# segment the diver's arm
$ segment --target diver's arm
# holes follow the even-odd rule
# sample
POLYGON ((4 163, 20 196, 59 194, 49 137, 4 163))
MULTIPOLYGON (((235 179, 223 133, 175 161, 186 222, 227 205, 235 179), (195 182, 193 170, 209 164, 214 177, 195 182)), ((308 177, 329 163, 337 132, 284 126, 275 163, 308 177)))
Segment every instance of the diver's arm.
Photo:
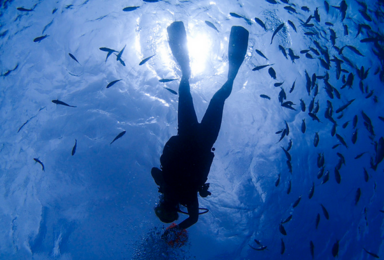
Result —
POLYGON ((196 196, 193 201, 192 203, 187 205, 189 217, 182 222, 178 225, 175 227, 181 230, 186 229, 193 225, 198 221, 199 211, 199 205, 197 195, 196 193, 196 196))

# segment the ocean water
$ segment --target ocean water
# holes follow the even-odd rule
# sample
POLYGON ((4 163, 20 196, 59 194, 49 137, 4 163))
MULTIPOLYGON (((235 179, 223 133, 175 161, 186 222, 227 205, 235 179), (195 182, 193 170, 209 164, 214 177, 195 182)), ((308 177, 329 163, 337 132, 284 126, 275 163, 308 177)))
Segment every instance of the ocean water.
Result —
POLYGON ((239 1, 173 0, 166 1, 36 0, 7 0, 0 3, 0 259, 332 259, 336 257, 340 259, 375 259, 368 252, 384 258, 384 185, 383 162, 375 167, 380 148, 379 141, 384 135, 384 85, 383 1, 348 1, 344 19, 340 1, 329 1, 328 11, 324 1, 287 1, 243 0, 239 1), (213 94, 225 83, 227 74, 229 34, 232 26, 244 26, 250 34, 246 58, 236 78, 231 96, 226 101, 220 134, 215 145, 215 156, 208 179, 212 196, 199 198, 200 206, 209 209, 209 213, 200 216, 198 223, 188 229, 189 242, 180 249, 169 248, 159 237, 165 227, 152 211, 158 200, 157 187, 150 174, 150 168, 160 166, 159 158, 166 140, 177 133, 177 96, 166 88, 177 92, 181 72, 170 51, 166 28, 174 21, 183 21, 186 27, 192 68, 191 89, 197 115, 201 119, 213 94), (270 76, 270 67, 276 72, 276 80, 270 76), (159 79, 177 79, 162 84, 159 79), (68 105, 56 104, 51 100, 59 100, 68 105), (146 63, 139 65, 142 60, 153 55, 146 63), (252 70, 261 65, 269 65, 259 70, 252 70), (265 29, 254 19, 263 21, 265 29), (329 118, 330 103, 334 111, 329 118), (305 113, 301 108, 301 102, 305 103, 305 113), (303 119, 307 130, 302 132, 303 119), (314 146, 315 135, 320 141, 314 146), (124 130, 124 135, 112 142, 124 130), (318 179, 322 167, 325 173, 318 179), (336 133, 331 133, 336 122, 336 133), (206 24, 211 22, 217 30, 206 24))

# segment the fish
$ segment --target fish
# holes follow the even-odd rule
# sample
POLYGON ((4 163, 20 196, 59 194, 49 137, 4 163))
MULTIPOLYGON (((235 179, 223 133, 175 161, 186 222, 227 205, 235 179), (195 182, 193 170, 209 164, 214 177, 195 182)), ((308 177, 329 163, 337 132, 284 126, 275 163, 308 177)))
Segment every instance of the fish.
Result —
POLYGON ((367 99, 371 97, 373 95, 374 91, 372 90, 365 98, 367 99))
POLYGON ((304 35, 310 36, 314 36, 319 34, 318 33, 312 32, 305 32, 304 35))
POLYGON ((337 243, 336 241, 332 248, 332 253, 333 257, 334 257, 338 256, 339 246, 339 240, 337 240, 337 243))
POLYGON ((290 57, 293 63, 296 61, 294 60, 301 58, 298 56, 296 56, 291 48, 288 48, 288 54, 290 57))
MULTIPOLYGON (((283 88, 281 88, 281 92, 280 90, 278 98, 280 103, 284 103, 283 102, 286 98, 286 94, 283 88)), ((288 133, 287 134, 288 136, 288 133)))
POLYGON ((119 52, 118 53, 116 56, 116 60, 119 61, 120 61, 120 62, 124 67, 125 65, 125 63, 121 58, 126 46, 124 46, 122 50, 119 52))
POLYGON ((292 173, 292 168, 291 161, 287 160, 286 162, 288 167, 289 172, 292 173))
POLYGON ((376 168, 380 162, 384 159, 384 138, 382 137, 380 138, 375 150, 376 150, 375 163, 375 171, 376 169, 376 168))
POLYGON ((273 4, 277 4, 279 3, 275 0, 266 0, 268 3, 273 4))
POLYGON ((334 171, 335 173, 335 178, 337 183, 340 184, 341 182, 341 176, 338 169, 336 167, 334 171))
POLYGON ((339 113, 348 107, 349 105, 353 103, 355 99, 353 99, 349 101, 348 100, 347 104, 346 104, 342 106, 336 110, 336 113, 339 113))
POLYGON ((279 185, 281 176, 280 175, 279 173, 278 178, 275 183, 276 188, 278 185, 279 185))
POLYGON ((264 94, 261 94, 260 97, 270 100, 271 98, 268 96, 264 94))
POLYGON ((9 75, 10 73, 14 71, 18 68, 19 64, 17 64, 14 68, 7 71, 3 74, 0 76, 4 76, 4 77, 9 75))
POLYGON ((306 89, 309 96, 310 96, 311 86, 311 79, 308 74, 306 70, 305 69, 306 83, 306 89))
POLYGON ((263 21, 260 19, 256 17, 255 18, 255 22, 259 24, 264 30, 267 30, 265 25, 263 21))
POLYGON ((308 106, 308 111, 311 113, 314 107, 315 98, 313 98, 310 103, 309 108, 308 106))
POLYGON ((356 128, 358 120, 358 118, 356 114, 353 119, 353 128, 356 128))
POLYGON ((305 119, 303 119, 302 122, 301 129, 302 133, 305 133, 306 129, 305 119))
POLYGON ((323 212, 324 215, 327 220, 329 220, 329 214, 325 207, 321 204, 320 204, 322 208, 323 212))
POLYGON ((346 11, 348 7, 348 6, 345 0, 343 0, 340 4, 340 6, 331 6, 337 9, 341 12, 342 16, 342 22, 345 19, 346 15, 346 11))
POLYGON ((324 171, 324 167, 321 167, 317 175, 317 179, 320 179, 323 175, 324 171))
POLYGON ((285 9, 289 12, 293 13, 297 13, 296 9, 291 6, 285 6, 284 9, 285 9))
MULTIPOLYGON (((314 88, 314 93, 313 93, 315 97, 318 95, 318 90, 319 92, 318 88, 319 90, 318 85, 317 83, 314 88)), ((315 102, 317 103, 317 107, 319 107, 319 101, 315 102)), ((316 111, 315 113, 317 113, 316 111)))
POLYGON ((303 100, 301 98, 300 100, 300 104, 302 112, 305 112, 306 108, 306 106, 303 100))
POLYGON ((314 142, 314 146, 317 147, 319 142, 319 137, 318 132, 315 133, 314 142))
POLYGON ((348 26, 345 24, 343 24, 344 30, 344 36, 349 35, 349 33, 348 26))
POLYGON ((357 155, 354 159, 358 159, 362 157, 362 156, 366 153, 368 152, 364 152, 362 153, 357 155))
POLYGON ((356 192, 355 199, 355 207, 357 205, 360 199, 361 195, 361 190, 359 187, 356 192))
MULTIPOLYGON (((25 12, 29 12, 33 11, 36 6, 36 4, 33 8, 29 9, 22 7, 17 7, 17 10, 20 11, 25 12)), ((6 3, 5 1, 4 5, 6 3)))
POLYGON ((293 217, 292 214, 290 215, 283 221, 280 223, 283 224, 288 223, 292 218, 293 217))
POLYGON ((285 245, 283 240, 281 237, 281 252, 279 253, 284 254, 285 250, 285 245))
POLYGON ((371 22, 372 20, 372 19, 366 12, 366 11, 359 10, 360 13, 366 21, 371 22))
POLYGON ((320 222, 320 215, 318 212, 316 219, 316 229, 317 229, 320 222))
POLYGON ((321 66, 328 70, 330 70, 330 64, 325 61, 325 60, 321 58, 317 58, 320 60, 320 64, 323 65, 321 66))
POLYGON ((110 88, 111 87, 118 82, 122 80, 120 79, 116 80, 115 80, 109 83, 108 84, 106 87, 106 88, 110 88))
POLYGON ((205 21, 206 24, 210 27, 218 32, 219 32, 219 31, 213 23, 208 21, 205 21))
POLYGON ((351 50, 356 54, 363 57, 365 56, 355 47, 351 45, 346 45, 342 47, 339 52, 339 55, 341 55, 345 47, 346 49, 346 47, 351 50))
POLYGON ((123 136, 124 136, 124 135, 126 132, 127 131, 123 131, 117 135, 110 144, 110 145, 117 140, 123 136))
POLYGON ((366 250, 367 249, 363 248, 365 252, 374 257, 378 259, 379 259, 379 256, 378 255, 366 250))
POLYGON ((175 80, 177 79, 160 79, 159 82, 164 83, 170 82, 175 80))
POLYGON ((344 137, 342 137, 338 134, 336 132, 336 136, 339 141, 340 141, 347 149, 348 147, 346 143, 343 138, 344 137))
POLYGON ((33 39, 35 40, 32 41, 36 42, 40 42, 44 39, 50 35, 42 35, 44 36, 40 36, 33 39))
POLYGON ((290 194, 291 190, 291 181, 290 179, 287 190, 287 194, 290 194))
POLYGON ((321 21, 320 16, 318 10, 318 8, 316 8, 314 12, 314 16, 317 22, 320 22, 321 21))
POLYGON ((315 185, 313 181, 313 184, 309 192, 309 196, 308 196, 310 200, 312 197, 313 197, 315 189, 315 185))
POLYGON ((330 22, 325 22, 326 25, 330 26, 334 26, 334 24, 330 22))
POLYGON ((75 106, 68 105, 68 104, 56 99, 57 100, 52 100, 52 102, 58 105, 62 105, 70 107, 77 107, 75 106))
POLYGON ((292 207, 294 208, 297 207, 301 199, 301 196, 299 196, 299 197, 294 203, 292 207))
POLYGON ((289 151, 292 147, 292 143, 293 145, 292 140, 291 138, 288 144, 288 146, 286 150, 289 151))
POLYGON ((279 230, 282 235, 287 235, 287 233, 285 229, 281 223, 279 226, 279 230))
POLYGON ((314 258, 314 244, 311 240, 310 243, 310 250, 312 258, 313 260, 314 258))
POLYGON ((286 133, 286 129, 284 129, 281 134, 281 137, 279 141, 277 142, 279 142, 285 137, 286 133))
POLYGON ((78 63, 80 64, 78 60, 77 60, 73 54, 69 53, 68 53, 70 57, 78 63))
POLYGON ((344 156, 340 153, 337 153, 338 156, 341 160, 344 165, 346 165, 346 161, 344 156))
POLYGON ((317 164, 318 168, 321 168, 324 164, 325 162, 324 155, 323 153, 319 153, 318 156, 317 160, 317 164))
POLYGON ((336 42, 335 41, 337 37, 336 38, 336 34, 334 30, 330 28, 329 31, 330 29, 330 38, 332 45, 335 45, 336 42))
POLYGON ((268 247, 266 246, 262 246, 259 248, 255 248, 250 245, 249 245, 251 248, 257 251, 262 251, 266 249, 268 247))
POLYGON ((142 0, 145 2, 152 3, 161 1, 159 0, 142 0))
POLYGON ((314 59, 312 55, 308 53, 306 53, 305 57, 309 59, 314 59))
POLYGON ((311 50, 301 50, 300 52, 301 54, 305 54, 309 52, 311 50))
POLYGON ((131 7, 127 7, 123 8, 124 13, 125 12, 128 12, 133 11, 139 8, 141 6, 129 6, 131 7))
POLYGON ((267 64, 267 65, 263 65, 257 66, 256 67, 251 70, 254 71, 260 70, 271 65, 267 64))
POLYGON ((142 60, 139 64, 139 66, 140 66, 144 64, 150 59, 156 55, 155 53, 154 55, 153 55, 142 60))
POLYGON ((75 139, 75 143, 72 149, 71 155, 73 156, 75 154, 77 146, 77 139, 75 139))
POLYGON ((332 88, 334 95, 335 93, 336 98, 340 99, 341 97, 341 96, 337 89, 333 87, 333 90, 332 88))
POLYGON ((272 43, 274 38, 277 33, 284 27, 285 23, 283 23, 279 25, 274 32, 271 39, 271 45, 272 43))
POLYGON ((283 103, 282 102, 281 106, 288 108, 295 111, 297 110, 291 106, 294 105, 296 105, 291 101, 287 101, 283 103))
POLYGON ((285 120, 286 129, 285 127, 286 131, 286 135, 288 136, 290 132, 289 126, 288 125, 286 121, 285 120))
POLYGON ((261 242, 259 240, 255 239, 254 238, 255 243, 259 245, 259 246, 263 246, 261 242))
MULTIPOLYGON (((294 80, 294 83, 293 83, 291 88, 289 92, 290 93, 292 93, 293 89, 294 91, 295 85, 296 80, 295 82, 294 80)), ((384 119, 383 120, 384 122, 384 119)))
POLYGON ((365 182, 368 182, 369 180, 369 175, 366 169, 364 168, 363 167, 364 171, 364 178, 365 182))
POLYGON ((109 57, 112 53, 116 52, 118 51, 109 48, 103 47, 98 48, 102 51, 108 52, 107 53, 107 55, 105 61, 106 62, 109 57))
POLYGON ((308 48, 312 51, 312 52, 318 56, 321 54, 315 49, 311 47, 308 48))
POLYGON ((306 12, 309 12, 311 10, 306 6, 302 6, 301 9, 302 10, 306 12))
POLYGON ((35 162, 39 163, 42 167, 42 171, 45 171, 45 168, 43 163, 37 158, 33 158, 35 162))
POLYGON ((326 1, 324 1, 324 3, 325 9, 328 14, 329 11, 329 7, 330 7, 328 2, 326 1))
POLYGON ((329 173, 328 169, 325 173, 325 174, 321 183, 321 184, 325 184, 329 179, 329 173))
POLYGON ((288 58, 285 48, 283 46, 279 45, 279 49, 283 54, 286 59, 288 59, 288 58))
POLYGON ((164 88, 173 94, 177 95, 177 92, 169 88, 165 87, 164 88))
POLYGON ((259 55, 267 60, 269 59, 259 50, 255 49, 256 53, 259 54, 259 55))
POLYGON ((292 21, 288 20, 288 24, 292 27, 295 32, 297 32, 297 31, 296 27, 292 21))
POLYGON ((347 122, 345 122, 342 126, 343 130, 344 129, 348 126, 349 122, 348 120, 347 122))
POLYGON ((379 119, 384 122, 384 117, 378 116, 379 119))
POLYGON ((276 79, 276 72, 275 71, 271 66, 268 71, 270 75, 273 79, 276 79))
POLYGON ((353 133, 352 135, 352 139, 351 139, 353 144, 355 144, 357 140, 358 130, 357 128, 353 133))
POLYGON ((247 23, 251 25, 252 23, 249 19, 236 13, 230 12, 230 14, 232 17, 244 19, 247 23))
MULTIPOLYGON (((278 87, 284 84, 284 82, 277 82, 279 83, 274 83, 274 87, 278 87)), ((281 90, 285 91, 283 89, 281 90)), ((284 93, 285 93, 286 92, 284 92, 284 93)), ((286 97, 285 98, 286 100, 286 97)))

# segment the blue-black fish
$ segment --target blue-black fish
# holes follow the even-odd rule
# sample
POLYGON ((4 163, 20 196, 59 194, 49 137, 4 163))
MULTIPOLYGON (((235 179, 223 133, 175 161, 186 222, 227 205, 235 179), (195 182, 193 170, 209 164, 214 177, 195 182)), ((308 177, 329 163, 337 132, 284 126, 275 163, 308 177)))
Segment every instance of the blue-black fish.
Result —
POLYGON ((332 253, 333 257, 334 257, 338 256, 339 246, 339 240, 337 240, 337 242, 333 245, 332 249, 332 253))
POLYGON ((35 162, 39 163, 42 167, 42 170, 45 171, 45 168, 43 163, 37 158, 33 158, 35 162))
POLYGON ((382 137, 381 137, 378 142, 378 143, 375 148, 376 153, 374 165, 374 169, 375 171, 378 165, 384 158, 384 138, 382 137))
MULTIPOLYGON (((274 87, 278 87, 284 84, 284 82, 276 82, 278 83, 274 83, 274 87)), ((283 90, 282 88, 282 93, 283 91, 285 95, 285 93, 284 88, 283 90)), ((283 98, 286 99, 286 96, 283 98)))
POLYGON ((286 156, 288 161, 291 161, 291 156, 287 150, 283 147, 281 147, 283 150, 286 156))
POLYGON ((124 46, 122 50, 119 52, 118 53, 116 56, 116 60, 119 61, 120 61, 120 63, 124 66, 125 66, 125 62, 121 59, 123 58, 121 58, 126 46, 124 46))
POLYGON ((349 101, 348 100, 347 104, 346 104, 342 106, 336 110, 336 113, 338 113, 342 111, 347 108, 351 103, 352 105, 352 102, 356 99, 353 99, 349 101))
POLYGON ((291 6, 285 6, 284 9, 286 9, 288 12, 293 13, 297 13, 296 9, 291 6))
POLYGON ((71 155, 73 156, 75 154, 77 146, 77 139, 75 139, 75 143, 72 149, 71 155))
POLYGON ((270 101, 270 97, 264 94, 261 94, 260 97, 267 99, 269 99, 270 101))
POLYGON ((267 64, 267 65, 263 65, 257 66, 256 67, 251 70, 254 71, 260 70, 271 65, 267 64))
POLYGON ((249 19, 245 17, 232 12, 230 14, 232 17, 244 19, 247 23, 251 25, 252 23, 249 19))
POLYGON ((329 178, 329 172, 328 169, 325 173, 322 181, 321 184, 326 184, 324 183, 328 182, 329 178))
POLYGON ((320 122, 320 121, 316 114, 312 113, 308 113, 308 115, 313 119, 311 120, 315 120, 319 122, 320 122))
POLYGON ((295 62, 295 59, 299 59, 300 57, 295 55, 292 49, 290 48, 288 48, 288 54, 290 57, 293 63, 295 62))
POLYGON ((291 101, 288 101, 284 102, 280 105, 282 106, 290 109, 295 111, 297 110, 293 107, 292 106, 292 105, 296 105, 291 101))
POLYGON ((279 3, 275 0, 266 0, 268 3, 273 4, 277 4, 279 3))
POLYGON ((285 229, 281 223, 279 226, 279 230, 281 234, 286 235, 287 235, 287 233, 285 229))
POLYGON ((118 139, 122 137, 126 132, 127 131, 123 131, 117 135, 110 144, 110 145, 118 139))
POLYGON ((369 175, 366 169, 364 168, 363 167, 364 171, 364 178, 365 182, 368 182, 369 180, 369 175))
POLYGON ((334 169, 336 182, 339 184, 341 183, 341 176, 339 170, 336 168, 334 169))
POLYGON ((139 64, 139 66, 144 64, 150 59, 155 56, 155 54, 142 60, 139 64))
POLYGON ((319 153, 318 156, 317 160, 317 164, 318 168, 321 168, 324 164, 325 162, 324 155, 323 153, 319 153))
POLYGON ((355 205, 357 205, 360 199, 361 195, 361 190, 359 187, 356 192, 355 201, 355 205))
POLYGON ((301 129, 302 133, 305 133, 306 129, 305 119, 303 119, 302 122, 301 129))
POLYGON ((315 133, 314 142, 314 146, 317 147, 319 142, 319 136, 318 132, 315 133))
POLYGON ((325 22, 325 24, 329 26, 333 26, 334 24, 330 22, 325 22))
POLYGON ((300 104, 302 112, 305 112, 306 108, 306 106, 303 100, 301 98, 300 100, 300 104))
POLYGON ((70 107, 77 107, 75 106, 68 105, 68 104, 56 99, 57 100, 52 100, 52 102, 58 105, 62 105, 70 107))
POLYGON ((318 10, 318 8, 316 8, 314 12, 314 16, 317 22, 320 22, 321 21, 320 16, 318 10))
POLYGON ((288 24, 293 28, 296 33, 297 31, 296 26, 295 25, 292 21, 288 20, 288 24))
POLYGON ((170 82, 175 80, 177 79, 160 79, 159 82, 164 83, 170 82))
POLYGON ((50 35, 44 35, 42 36, 37 37, 32 41, 36 42, 39 42, 43 40, 44 39, 50 35))
POLYGON ((342 137, 338 134, 336 134, 337 139, 347 148, 348 148, 348 147, 345 141, 344 141, 343 137, 342 137))
POLYGON ((293 143, 291 138, 288 144, 288 146, 286 150, 289 151, 292 147, 292 145, 293 143))
POLYGON ((320 222, 320 215, 318 212, 316 219, 316 229, 317 229, 320 222))
POLYGON ((366 153, 368 152, 364 152, 359 154, 353 159, 358 159, 362 157, 365 153, 366 153))
POLYGON ((118 51, 109 48, 103 47, 98 48, 102 51, 107 52, 107 54, 105 62, 106 62, 108 58, 112 53, 117 52, 118 51))
POLYGON ((321 167, 319 170, 318 174, 317 175, 317 179, 319 179, 323 176, 324 172, 324 167, 321 167))
POLYGON ((309 194, 308 198, 309 196, 309 200, 310 199, 313 197, 315 189, 315 185, 313 181, 313 184, 310 190, 309 194))
POLYGON ((325 207, 321 204, 320 204, 322 208, 323 212, 324 215, 327 220, 329 220, 329 214, 325 207))
POLYGON ((292 207, 294 208, 298 206, 298 205, 301 200, 301 196, 299 196, 299 197, 294 203, 292 207))
POLYGON ((283 240, 281 237, 281 249, 280 253, 283 254, 284 254, 285 250, 285 245, 283 240))
POLYGON ((341 12, 342 16, 342 22, 345 19, 346 15, 346 13, 348 6, 345 0, 343 0, 340 4, 340 6, 331 6, 337 9, 341 12))
POLYGON ((309 12, 311 10, 306 6, 302 6, 301 9, 302 10, 306 12, 309 12))
POLYGON ((284 224, 289 222, 292 218, 293 216, 291 215, 293 214, 289 215, 286 219, 281 222, 281 224, 284 224))
POLYGON ((273 79, 276 79, 276 72, 275 71, 271 66, 268 71, 270 75, 273 79))
POLYGON ((123 8, 123 11, 128 12, 133 11, 139 8, 141 6, 129 6, 131 7, 127 7, 123 8))
MULTIPOLYGON (((34 7, 29 9, 27 8, 21 7, 17 7, 17 10, 20 11, 25 12, 29 12, 33 11, 36 6, 36 3, 34 7)), ((7 2, 6 0, 5 3, 7 2)))
POLYGON ((173 94, 177 95, 177 92, 169 88, 165 87, 164 88, 173 94))
POLYGON ((360 10, 359 11, 360 13, 366 21, 371 22, 372 20, 372 18, 368 15, 366 11, 360 10))
POLYGON ((309 75, 305 69, 306 83, 306 88, 308 95, 310 95, 311 87, 311 79, 309 75))
POLYGON ((263 21, 256 17, 255 20, 255 22, 259 24, 264 30, 267 30, 265 25, 263 21))
POLYGON ((355 144, 357 140, 358 130, 357 128, 353 133, 352 136, 352 143, 355 144))
POLYGON ((329 11, 329 7, 330 7, 328 2, 326 1, 324 1, 324 3, 325 9, 328 14, 329 11))
POLYGON ((161 0, 143 0, 144 2, 153 3, 158 2, 161 0))
POLYGON ((71 58, 75 61, 80 64, 78 60, 77 60, 73 54, 69 53, 68 53, 71 58))
POLYGON ((331 136, 334 136, 336 133, 336 129, 337 125, 338 124, 334 123, 331 131, 331 136))
MULTIPOLYGON (((291 88, 289 92, 292 93, 293 89, 294 91, 295 85, 296 80, 295 82, 294 80, 294 83, 293 83, 291 88)), ((384 120, 383 119, 383 121, 384 121, 384 120)))
POLYGON ((278 178, 275 183, 276 188, 278 186, 280 182, 280 177, 281 179, 280 175, 279 173, 278 178))
POLYGON ((312 241, 310 241, 310 250, 312 258, 313 260, 314 258, 314 245, 312 241))
POLYGON ((109 83, 106 87, 106 88, 110 88, 111 87, 118 82, 122 80, 120 79, 116 80, 115 80, 109 83))
POLYGON ((288 58, 285 48, 283 46, 279 45, 279 49, 283 54, 286 59, 288 59, 288 58))
POLYGON ((290 194, 291 190, 291 180, 289 180, 287 191, 287 194, 290 194))
POLYGON ((204 22, 210 27, 218 32, 219 32, 219 31, 212 22, 206 21, 204 22))
POLYGON ((266 249, 268 247, 266 246, 262 246, 259 248, 255 248, 250 245, 249 245, 251 248, 257 251, 262 251, 266 249))
POLYGON ((379 259, 379 256, 376 254, 369 251, 364 248, 363 248, 366 253, 378 259, 379 259))
POLYGON ((256 53, 263 57, 264 58, 268 60, 268 58, 259 50, 255 49, 256 53))
POLYGON ((7 77, 5 76, 7 76, 12 72, 16 70, 18 68, 19 64, 17 64, 14 68, 7 71, 3 74, 1 76, 7 77))
POLYGON ((279 25, 275 30, 272 36, 271 41, 271 45, 273 41, 273 39, 278 32, 284 27, 285 23, 283 23, 279 25))

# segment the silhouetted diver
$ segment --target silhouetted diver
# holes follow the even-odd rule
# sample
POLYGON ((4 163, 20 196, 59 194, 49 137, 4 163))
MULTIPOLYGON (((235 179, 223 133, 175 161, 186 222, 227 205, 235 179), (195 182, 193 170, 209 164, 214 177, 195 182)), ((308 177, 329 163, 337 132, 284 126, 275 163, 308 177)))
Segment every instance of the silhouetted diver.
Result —
POLYGON ((173 228, 165 231, 164 236, 171 231, 182 230, 191 226, 198 221, 199 207, 197 192, 203 197, 209 196, 207 178, 214 155, 211 151, 219 132, 221 125, 224 103, 231 93, 234 80, 243 61, 247 50, 249 32, 242 27, 235 26, 231 28, 228 53, 229 61, 228 81, 215 93, 201 122, 198 123, 190 91, 189 79, 191 73, 187 48, 186 34, 183 22, 174 22, 167 28, 170 48, 182 71, 182 77, 179 87, 178 122, 178 134, 171 137, 165 145, 160 161, 162 170, 153 167, 151 173, 162 194, 159 203, 155 209, 155 213, 162 222, 169 223, 178 219, 179 204, 187 206, 189 217, 173 228))

